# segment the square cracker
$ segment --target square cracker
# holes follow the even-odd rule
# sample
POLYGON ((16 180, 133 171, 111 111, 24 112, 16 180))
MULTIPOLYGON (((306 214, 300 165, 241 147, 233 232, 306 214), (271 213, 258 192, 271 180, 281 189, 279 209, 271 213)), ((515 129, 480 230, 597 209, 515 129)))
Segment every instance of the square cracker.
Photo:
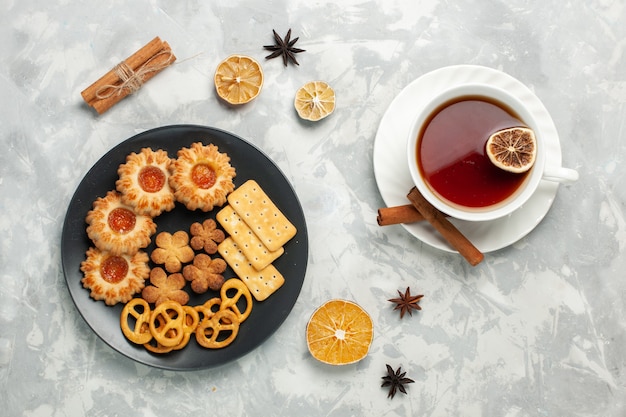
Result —
POLYGON ((277 251, 270 251, 234 210, 229 204, 217 212, 216 219, 228 234, 230 235, 244 255, 250 262, 255 269, 259 271, 262 270, 285 252, 282 246, 277 251))
POLYGON ((297 229, 278 208, 274 203, 254 180, 249 180, 229 194, 228 201, 235 211, 245 222, 267 248, 271 251, 275 251, 295 236, 297 229))
POLYGON ((266 299, 283 285, 285 280, 281 273, 271 264, 262 270, 257 271, 248 260, 240 249, 235 241, 229 236, 223 242, 218 245, 218 251, 235 273, 246 285, 254 297, 258 301, 262 301, 266 299))

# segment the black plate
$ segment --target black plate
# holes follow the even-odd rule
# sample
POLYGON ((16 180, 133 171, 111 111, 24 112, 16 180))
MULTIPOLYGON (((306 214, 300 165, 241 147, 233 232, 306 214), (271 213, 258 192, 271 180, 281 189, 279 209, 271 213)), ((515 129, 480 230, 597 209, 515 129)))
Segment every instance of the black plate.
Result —
MULTIPOLYGON (((62 234, 62 260, 65 277, 72 298, 78 310, 87 323, 103 341, 122 354, 143 364, 170 370, 195 370, 218 366, 241 357, 259 346, 280 327, 294 306, 304 280, 308 258, 308 243, 305 219, 300 203, 291 185, 277 166, 261 151, 246 141, 225 131, 207 127, 191 125, 175 125, 153 129, 137 135, 117 145, 102 157, 85 176, 79 185, 68 207, 62 234), (92 244, 86 233, 85 217, 95 199, 115 188, 118 167, 130 152, 138 152, 145 147, 165 150, 174 158, 179 149, 199 141, 207 144, 212 143, 231 157, 231 163, 236 169, 235 185, 239 186, 249 179, 255 179, 280 209, 298 229, 296 236, 285 245, 285 253, 273 263, 285 278, 285 282, 279 290, 263 302, 255 302, 251 315, 241 326, 237 337, 231 345, 221 349, 211 350, 200 347, 193 338, 183 350, 161 355, 153 354, 127 340, 121 332, 119 321, 122 305, 108 307, 101 301, 96 302, 89 297, 89 290, 82 288, 80 264, 85 258, 85 253, 92 244)), ((157 232, 165 231, 188 230, 192 223, 214 217, 218 209, 208 213, 188 210, 178 203, 175 209, 156 218, 157 232)), ((187 287, 190 297, 189 305, 198 305, 218 294, 210 292, 197 296, 187 287)), ((226 279, 236 276, 229 267, 224 274, 226 279)), ((153 242, 146 250, 151 251, 154 246, 153 242)))

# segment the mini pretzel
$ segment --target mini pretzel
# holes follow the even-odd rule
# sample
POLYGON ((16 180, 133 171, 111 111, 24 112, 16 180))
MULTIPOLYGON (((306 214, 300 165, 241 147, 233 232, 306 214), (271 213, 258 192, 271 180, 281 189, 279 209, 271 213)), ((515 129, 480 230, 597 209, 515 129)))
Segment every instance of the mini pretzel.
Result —
POLYGON ((183 332, 183 337, 180 343, 172 348, 172 350, 179 350, 184 348, 188 343, 191 337, 191 334, 186 332, 183 332))
POLYGON ((216 349, 224 347, 230 344, 237 336, 239 328, 239 323, 236 314, 230 309, 221 310, 214 314, 210 319, 201 321, 196 329, 196 339, 199 344, 206 348, 216 349), (220 333, 231 333, 225 338, 220 338, 220 333))
MULTIPOLYGON (((179 350, 185 347, 189 342, 191 334, 195 332, 195 329, 199 321, 198 313, 195 311, 193 307, 187 306, 182 306, 185 313, 185 317, 183 323, 183 336, 181 341, 178 345, 170 347, 165 346, 154 340, 143 345, 149 352, 160 354, 168 353, 174 350, 179 350)), ((162 314, 156 318, 158 322, 157 330, 160 332, 165 324, 162 314)), ((170 337, 175 337, 177 331, 171 329, 166 333, 170 337)), ((170 316, 176 313, 174 312, 169 312, 170 316)))
POLYGON ((241 280, 235 278, 227 280, 222 286, 221 291, 221 303, 220 310, 231 309, 235 314, 239 322, 245 321, 250 314, 253 306, 252 301, 251 294, 248 288, 241 280), (243 314, 237 304, 237 303, 243 295, 246 301, 246 306, 243 314), (229 297, 228 291, 234 288, 236 291, 232 297, 229 297))
MULTIPOLYGON (((153 353, 162 354, 167 353, 173 350, 173 347, 167 347, 162 345, 157 341, 153 338, 148 342, 143 345, 147 350, 153 353)), ((158 323, 157 330, 161 330, 166 323, 160 314, 156 319, 158 323)), ((170 336, 175 334, 173 330, 169 330, 170 336)), ((174 314, 176 313, 171 313, 174 314)))
POLYGON ((120 319, 120 323, 123 334, 132 342, 138 344, 144 344, 149 342, 153 337, 149 329, 149 324, 151 313, 149 304, 144 300, 140 298, 133 298, 123 307, 120 319), (129 328, 129 316, 134 317, 135 321, 133 329, 129 328))
POLYGON ((185 313, 182 306, 178 303, 173 301, 165 301, 158 306, 152 311, 149 323, 151 333, 158 343, 166 347, 173 347, 179 344, 182 340, 184 332, 183 327, 185 317, 185 313))
POLYGON ((182 306, 185 316, 183 323, 183 329, 184 333, 189 334, 193 333, 200 321, 199 313, 194 307, 188 306, 182 306))
POLYGON ((193 307, 199 315, 201 315, 200 321, 204 321, 208 320, 219 310, 222 300, 218 297, 213 297, 205 302, 204 304, 193 307))
POLYGON ((190 339, 192 333, 194 333, 199 322, 200 321, 198 312, 192 307, 184 305, 182 307, 185 313, 185 316, 183 322, 183 336, 182 340, 179 344, 172 348, 172 350, 179 350, 185 347, 188 343, 190 339))
POLYGON ((144 344, 143 346, 149 351, 153 353, 155 353, 162 354, 171 352, 175 348, 173 347, 166 347, 157 342, 153 341, 144 344))

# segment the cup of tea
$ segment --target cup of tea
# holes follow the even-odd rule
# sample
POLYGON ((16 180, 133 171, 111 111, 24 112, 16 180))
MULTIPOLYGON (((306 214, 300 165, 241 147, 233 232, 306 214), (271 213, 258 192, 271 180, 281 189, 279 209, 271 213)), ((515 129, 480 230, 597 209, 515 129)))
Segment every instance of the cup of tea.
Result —
POLYGON ((442 212, 454 218, 471 221, 489 221, 506 216, 521 207, 534 193, 542 180, 566 183, 578 180, 577 171, 554 164, 548 159, 544 133, 533 115, 521 101, 504 90, 493 86, 481 84, 465 84, 446 90, 432 98, 417 116, 411 127, 407 143, 408 165, 414 184, 428 202, 442 212), (486 144, 490 136, 497 132, 513 128, 529 129, 534 134, 536 147, 533 162, 529 170, 521 173, 510 172, 495 165, 487 155, 486 144))

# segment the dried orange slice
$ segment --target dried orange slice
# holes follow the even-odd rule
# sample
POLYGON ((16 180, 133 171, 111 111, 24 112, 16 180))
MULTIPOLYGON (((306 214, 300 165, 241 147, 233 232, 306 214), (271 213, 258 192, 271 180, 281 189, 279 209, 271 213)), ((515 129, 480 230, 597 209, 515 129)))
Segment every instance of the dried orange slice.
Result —
POLYGON ((529 128, 516 127, 498 131, 490 136, 486 145, 486 152, 491 162, 496 166, 504 170, 515 173, 520 173, 528 171, 535 162, 537 147, 535 133, 529 128))
POLYGON ((332 114, 335 108, 335 92, 326 82, 320 81, 309 81, 296 92, 294 103, 295 108, 299 116, 303 119, 311 121, 318 121, 332 114))
POLYGON ((307 346, 313 357, 322 362, 333 365, 342 365, 354 363, 364 358, 367 354, 373 338, 373 323, 369 315, 359 305, 350 301, 335 299, 325 303, 313 313, 307 325, 306 332, 307 346))
POLYGON ((247 103, 257 97, 261 90, 263 85, 264 77, 262 69, 260 65, 257 61, 250 57, 242 55, 231 55, 220 63, 217 67, 214 77, 214 82, 218 96, 231 104, 236 105, 247 103))

